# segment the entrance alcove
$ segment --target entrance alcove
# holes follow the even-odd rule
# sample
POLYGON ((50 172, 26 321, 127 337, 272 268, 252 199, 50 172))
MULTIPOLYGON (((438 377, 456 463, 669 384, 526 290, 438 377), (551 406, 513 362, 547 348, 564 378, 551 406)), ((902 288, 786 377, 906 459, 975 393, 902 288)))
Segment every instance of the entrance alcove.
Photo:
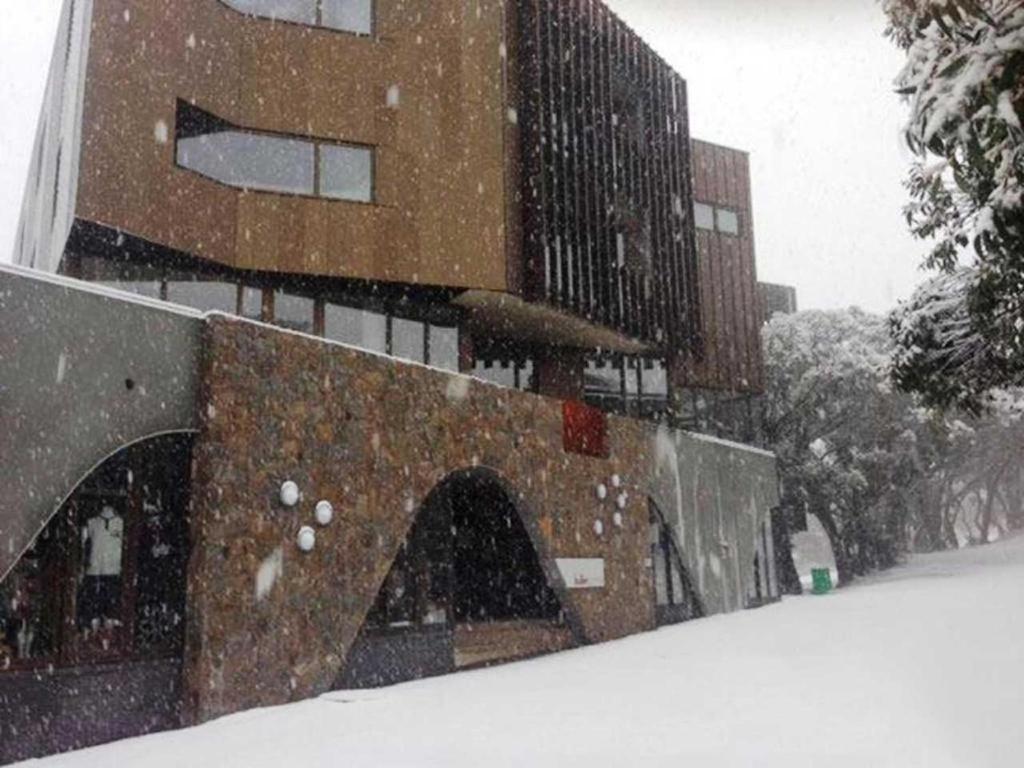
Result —
POLYGON ((399 552, 349 655, 337 688, 373 687, 566 649, 574 644, 573 634, 566 624, 560 600, 552 587, 511 492, 495 473, 480 468, 450 475, 428 496, 399 552))

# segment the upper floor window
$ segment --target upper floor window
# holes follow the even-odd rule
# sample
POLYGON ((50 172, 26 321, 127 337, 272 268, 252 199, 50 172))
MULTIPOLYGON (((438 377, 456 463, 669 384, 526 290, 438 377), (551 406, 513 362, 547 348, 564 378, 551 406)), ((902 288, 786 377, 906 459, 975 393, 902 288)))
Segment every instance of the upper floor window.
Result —
POLYGON ((374 151, 372 147, 331 143, 304 138, 263 133, 239 128, 198 108, 178 102, 176 162, 180 166, 236 188, 372 203, 374 195, 374 151))
POLYGON ((718 208, 716 211, 716 224, 719 232, 735 236, 739 235, 739 217, 736 212, 728 209, 718 208))
POLYGON ((715 229, 715 216, 713 206, 702 203, 695 203, 694 209, 695 217, 695 223, 697 228, 712 231, 715 229))
POLYGON ((694 206, 694 212, 695 224, 698 229, 709 231, 716 231, 722 234, 733 236, 740 236, 740 222, 738 212, 729 208, 714 206, 710 204, 697 202, 694 206))
POLYGON ((364 35, 373 34, 373 0, 222 0, 229 6, 244 13, 282 21, 286 21, 364 35))

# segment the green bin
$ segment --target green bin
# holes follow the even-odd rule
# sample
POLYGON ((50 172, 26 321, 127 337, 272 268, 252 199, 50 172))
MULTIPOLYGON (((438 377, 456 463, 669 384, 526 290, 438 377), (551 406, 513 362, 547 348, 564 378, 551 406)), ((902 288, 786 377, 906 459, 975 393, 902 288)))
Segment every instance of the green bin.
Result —
POLYGON ((812 580, 812 588, 813 594, 820 595, 827 594, 832 591, 833 587, 830 568, 815 568, 811 570, 812 580))

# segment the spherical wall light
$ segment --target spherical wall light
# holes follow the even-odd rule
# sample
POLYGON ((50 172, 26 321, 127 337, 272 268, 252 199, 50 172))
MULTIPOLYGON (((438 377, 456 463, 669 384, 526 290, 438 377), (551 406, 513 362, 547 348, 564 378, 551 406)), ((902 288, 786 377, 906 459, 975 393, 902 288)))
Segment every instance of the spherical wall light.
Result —
POLYGON ((621 487, 622 483, 621 478, 618 474, 614 474, 611 478, 611 484, 613 488, 617 489, 621 487))
POLYGON ((280 490, 280 500, 283 505, 289 507, 293 507, 297 505, 301 496, 298 485, 294 482, 289 480, 283 483, 280 490))
POLYGON ((623 511, 627 508, 629 499, 628 494, 624 493, 620 493, 616 500, 616 505, 618 509, 623 511))
POLYGON ((300 550, 306 553, 312 552, 316 545, 316 534, 313 528, 305 526, 300 529, 297 538, 297 544, 300 550))
POLYGON ((618 528, 623 528, 624 522, 623 516, 621 512, 616 512, 613 516, 613 521, 614 525, 618 528))
POLYGON ((607 499, 608 495, 608 490, 606 486, 602 483, 596 486, 596 493, 598 500, 603 501, 607 499))
POLYGON ((594 531, 597 536, 602 536, 604 532, 604 523, 600 520, 596 520, 594 524, 594 531))
POLYGON ((316 505, 315 514, 317 523, 321 526, 326 526, 330 525, 334 517, 334 510, 332 504, 326 500, 322 500, 316 505))

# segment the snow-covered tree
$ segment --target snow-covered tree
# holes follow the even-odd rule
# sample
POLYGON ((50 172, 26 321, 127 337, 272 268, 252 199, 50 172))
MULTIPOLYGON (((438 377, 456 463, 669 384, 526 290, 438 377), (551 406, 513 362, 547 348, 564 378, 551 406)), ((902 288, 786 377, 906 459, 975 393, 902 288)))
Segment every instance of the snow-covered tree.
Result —
POLYGON ((918 471, 911 457, 917 444, 905 437, 912 414, 911 398, 893 391, 889 378, 890 341, 884 319, 853 309, 827 312, 813 311, 776 317, 765 327, 764 340, 767 374, 765 433, 779 460, 786 508, 816 514, 830 536, 842 582, 864 572, 894 564, 905 548, 908 506, 898 491, 911 486, 918 471))
POLYGON ((905 212, 911 228, 918 237, 934 242, 926 265, 958 277, 931 283, 906 312, 912 317, 897 321, 897 343, 903 355, 901 386, 927 393, 933 402, 947 406, 979 401, 987 387, 1024 382, 1024 100, 1024 4, 1018 0, 882 0, 890 21, 889 36, 907 52, 907 63, 897 82, 911 105, 906 137, 916 157, 907 184, 912 199, 905 212), (922 323, 922 309, 946 321, 956 316, 952 337, 941 334, 942 324, 928 330, 922 323), (991 375, 981 376, 974 366, 980 355, 1002 362, 991 375), (932 374, 936 359, 942 359, 943 377, 960 377, 958 384, 946 387, 932 374), (958 273, 966 258, 973 260, 971 272, 958 273), (990 345, 992 351, 979 353, 977 344, 990 345), (965 338, 969 349, 954 348, 965 338))
POLYGON ((908 302, 903 303, 889 318, 890 331, 895 342, 893 361, 893 377, 898 387, 905 391, 919 393, 924 404, 932 407, 960 409, 977 416, 988 405, 990 389, 1001 386, 1014 376, 1014 363, 1001 346, 990 343, 977 328, 970 304, 977 277, 977 270, 964 268, 936 276, 920 286, 908 302))

